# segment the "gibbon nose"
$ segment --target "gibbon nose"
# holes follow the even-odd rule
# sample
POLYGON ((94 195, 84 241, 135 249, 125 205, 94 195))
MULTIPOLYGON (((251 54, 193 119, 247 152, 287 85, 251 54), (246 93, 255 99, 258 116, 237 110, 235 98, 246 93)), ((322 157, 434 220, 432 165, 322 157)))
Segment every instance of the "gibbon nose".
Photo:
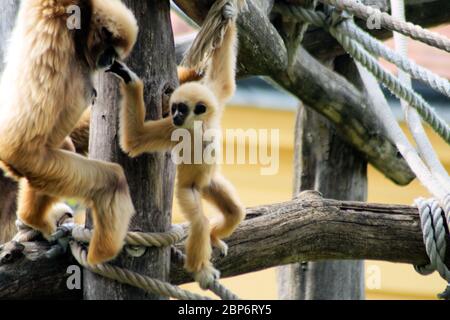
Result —
POLYGON ((173 119, 173 122, 175 126, 179 126, 183 125, 184 121, 184 117, 180 115, 176 115, 173 119))

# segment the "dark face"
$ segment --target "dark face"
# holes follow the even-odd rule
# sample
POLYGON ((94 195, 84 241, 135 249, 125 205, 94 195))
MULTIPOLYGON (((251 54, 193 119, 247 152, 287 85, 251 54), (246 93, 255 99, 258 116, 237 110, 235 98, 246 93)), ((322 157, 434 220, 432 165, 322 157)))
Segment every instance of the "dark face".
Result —
POLYGON ((205 113, 207 109, 206 105, 200 102, 195 105, 195 106, 192 111, 191 109, 187 104, 183 103, 173 103, 171 109, 172 116, 174 125, 178 127, 179 127, 183 126, 186 122, 186 121, 190 116, 194 118, 194 119, 201 115, 205 113))
POLYGON ((97 60, 97 68, 100 69, 106 68, 112 65, 117 57, 117 54, 114 48, 115 47, 110 46, 105 49, 99 56, 97 60))
POLYGON ((115 48, 116 42, 111 33, 108 29, 102 28, 98 35, 99 40, 96 45, 92 49, 92 53, 95 58, 95 65, 96 69, 103 69, 108 67, 112 65, 118 56, 115 48))

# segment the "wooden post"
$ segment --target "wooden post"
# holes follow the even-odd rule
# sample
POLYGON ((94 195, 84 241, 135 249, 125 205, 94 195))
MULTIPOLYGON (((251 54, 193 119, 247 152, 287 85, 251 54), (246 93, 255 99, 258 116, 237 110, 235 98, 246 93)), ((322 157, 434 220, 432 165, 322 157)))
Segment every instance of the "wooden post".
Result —
MULTIPOLYGON (((302 104, 299 108, 296 127, 294 197, 304 190, 317 190, 327 197, 339 200, 367 201, 367 163, 362 156, 346 143, 338 136, 334 127, 327 119, 302 104)), ((365 299, 364 266, 362 261, 322 261, 320 262, 306 262, 280 267, 278 276, 279 292, 280 299, 309 300, 348 300, 365 299)), ((357 85, 361 83, 358 79, 359 74, 350 58, 345 56, 335 59, 335 70, 345 76, 348 80, 357 85)))
MULTIPOLYGON (((171 221, 172 190, 174 175, 174 168, 169 156, 165 154, 148 154, 133 160, 121 152, 117 142, 118 134, 118 120, 119 96, 118 81, 111 76, 101 75, 98 85, 99 96, 98 103, 93 109, 90 139, 90 157, 119 163, 124 167, 135 207, 136 214, 129 229, 147 232, 163 232, 169 229, 171 221)), ((156 119, 161 117, 164 103, 177 84, 173 37, 171 25, 169 0, 127 0, 123 2, 132 9, 136 16, 140 27, 140 32, 137 44, 127 63, 145 82, 145 96, 148 118, 156 119)), ((84 275, 84 299, 160 299, 141 290, 110 281, 86 271, 84 275)), ((139 273, 163 280, 169 280, 170 251, 168 247, 161 249, 148 249, 143 256, 133 258, 124 251, 115 263, 139 273)))
MULTIPOLYGON (((15 231, 16 208, 17 188, 17 183, 3 175, 3 172, 0 171, 0 227, 0 244, 9 240, 15 231)), ((0 3, 0 75, 4 67, 4 60, 5 52, 9 37, 14 25, 15 19, 19 6, 19 1, 15 0, 2 0, 0 3)))

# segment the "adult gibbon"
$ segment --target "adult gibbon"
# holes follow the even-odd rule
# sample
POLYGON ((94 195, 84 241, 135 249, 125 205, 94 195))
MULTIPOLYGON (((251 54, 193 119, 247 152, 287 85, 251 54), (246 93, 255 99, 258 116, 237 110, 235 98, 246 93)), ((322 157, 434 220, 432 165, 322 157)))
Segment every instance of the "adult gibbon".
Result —
MULTIPOLYGON (((123 150, 134 158, 145 152, 163 151, 172 149, 176 144, 171 138, 174 131, 181 128, 186 129, 194 137, 194 122, 200 121, 202 133, 211 128, 220 130, 220 121, 225 103, 231 98, 235 91, 235 70, 237 50, 237 29, 234 21, 225 33, 222 46, 214 51, 212 58, 203 78, 197 81, 187 82, 174 91, 170 99, 171 116, 161 120, 145 121, 145 108, 143 96, 143 83, 126 65, 116 60, 109 70, 123 80, 122 87, 123 98, 120 121, 120 143, 123 150)), ((245 216, 245 211, 234 188, 219 172, 216 163, 208 163, 195 164, 183 163, 178 165, 176 193, 181 209, 190 223, 190 230, 186 245, 187 260, 185 268, 193 274, 202 287, 206 287, 211 280, 219 277, 219 272, 215 270, 210 261, 212 248, 211 243, 226 254, 227 246, 221 239, 230 236, 245 216), (203 213, 201 197, 209 201, 223 213, 222 219, 210 226, 208 218, 203 213)))
POLYGON ((10 175, 19 179, 18 216, 24 223, 48 236, 55 231, 55 222, 51 213, 52 207, 61 198, 78 198, 92 208, 95 228, 88 256, 89 264, 98 264, 114 258, 120 251, 134 210, 123 170, 118 164, 89 160, 73 152, 74 144, 67 137, 77 124, 91 101, 94 91, 92 78, 95 72, 111 65, 113 60, 126 58, 136 42, 138 27, 134 14, 119 0, 22 0, 6 58, 6 66, 0 82, 0 159, 3 167, 10 175), (74 5, 81 9, 81 28, 72 30, 67 23, 74 5))

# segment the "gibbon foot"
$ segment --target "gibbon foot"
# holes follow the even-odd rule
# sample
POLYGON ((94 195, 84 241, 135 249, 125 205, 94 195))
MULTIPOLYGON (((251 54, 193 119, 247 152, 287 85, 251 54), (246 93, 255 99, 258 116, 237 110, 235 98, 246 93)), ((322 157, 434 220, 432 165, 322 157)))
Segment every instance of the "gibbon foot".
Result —
POLYGON ((225 242, 213 236, 211 236, 211 242, 212 246, 218 249, 219 249, 221 257, 226 257, 228 254, 229 247, 228 246, 225 242))
POLYGON ((223 7, 223 10, 222 14, 225 19, 232 19, 236 17, 238 13, 237 9, 232 3, 228 3, 223 7))
POLYGON ((207 264, 199 271, 194 273, 194 278, 201 288, 205 290, 209 288, 210 284, 214 281, 219 279, 220 277, 220 271, 219 271, 212 266, 212 264, 207 264))
POLYGON ((127 65, 122 62, 117 60, 114 60, 114 61, 111 65, 106 71, 107 73, 111 73, 119 78, 124 81, 125 85, 135 81, 139 80, 138 76, 126 66, 127 65))
POLYGON ((39 231, 46 240, 50 240, 52 235, 56 232, 57 227, 64 222, 67 218, 72 218, 74 213, 71 207, 64 203, 57 203, 52 206, 45 219, 40 221, 34 220, 32 216, 26 215, 20 217, 21 221, 26 225, 31 228, 39 231))

